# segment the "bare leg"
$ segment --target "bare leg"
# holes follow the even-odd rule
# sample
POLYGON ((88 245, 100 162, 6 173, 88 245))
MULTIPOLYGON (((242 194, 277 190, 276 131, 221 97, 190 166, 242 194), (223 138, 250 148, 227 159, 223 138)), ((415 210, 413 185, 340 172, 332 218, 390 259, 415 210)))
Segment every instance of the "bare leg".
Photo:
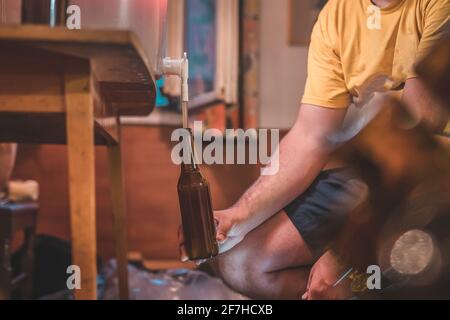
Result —
POLYGON ((230 251, 214 259, 213 266, 218 273, 227 284, 234 289, 252 298, 259 299, 300 299, 306 288, 311 264, 314 262, 313 257, 302 237, 284 211, 282 211, 248 234, 242 242, 230 251))

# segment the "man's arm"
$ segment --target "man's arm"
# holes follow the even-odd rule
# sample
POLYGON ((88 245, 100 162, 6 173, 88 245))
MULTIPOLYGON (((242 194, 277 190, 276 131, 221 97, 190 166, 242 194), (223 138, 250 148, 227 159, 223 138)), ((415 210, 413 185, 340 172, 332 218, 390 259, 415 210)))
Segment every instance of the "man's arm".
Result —
MULTIPOLYGON (((448 121, 448 114, 440 104, 427 89, 425 85, 418 76, 416 72, 412 69, 409 74, 406 82, 403 99, 412 109, 414 114, 417 118, 427 124, 431 129, 437 133, 441 133, 448 121)), ((418 63, 427 56, 433 49, 438 42, 445 38, 450 30, 450 1, 446 0, 429 0, 421 2, 422 24, 421 38, 417 50, 415 59, 418 63)))
POLYGON ((413 115, 417 120, 419 122, 423 122, 435 133, 442 133, 446 126, 449 120, 449 113, 439 100, 435 98, 425 85, 420 78, 409 78, 406 82, 402 99, 410 109, 413 115))
POLYGON ((346 113, 346 109, 326 108, 304 104, 300 108, 299 114, 294 126, 280 144, 279 155, 279 172, 272 176, 262 176, 256 181, 233 207, 224 213, 219 212, 216 216, 219 222, 218 231, 218 240, 223 241, 227 238, 228 233, 233 226, 241 230, 241 233, 246 233, 278 212, 306 189, 318 175, 329 159, 330 154, 335 146, 330 143, 328 137, 340 128, 346 113), (239 224, 244 225, 247 227, 240 227, 239 224))
POLYGON ((229 238, 220 248, 221 252, 227 251, 241 240, 250 231, 275 214, 306 190, 325 165, 334 146, 331 145, 327 137, 340 128, 346 113, 346 109, 351 102, 350 95, 347 88, 340 58, 336 50, 338 46, 335 29, 328 22, 333 18, 335 11, 335 1, 328 1, 324 8, 321 12, 312 32, 308 58, 308 76, 297 121, 292 129, 280 144, 279 155, 279 169, 277 174, 272 176, 262 176, 256 182, 242 197, 235 206, 226 211, 216 212, 215 216, 219 223, 217 237, 219 242, 229 238))

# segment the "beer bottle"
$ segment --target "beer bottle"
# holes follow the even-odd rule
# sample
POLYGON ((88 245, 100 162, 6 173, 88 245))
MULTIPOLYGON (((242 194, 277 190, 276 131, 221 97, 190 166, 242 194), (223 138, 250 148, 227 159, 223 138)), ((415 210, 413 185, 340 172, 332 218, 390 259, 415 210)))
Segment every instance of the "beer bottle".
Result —
POLYGON ((185 148, 182 150, 190 153, 183 157, 183 162, 181 165, 181 172, 178 184, 178 188, 179 202, 181 213, 184 238, 184 244, 187 256, 191 260, 202 260, 212 258, 218 254, 218 247, 216 239, 216 231, 212 207, 210 191, 209 185, 207 181, 202 175, 196 163, 194 148, 192 130, 186 129, 188 133, 185 148), (188 163, 184 162, 189 159, 188 163))

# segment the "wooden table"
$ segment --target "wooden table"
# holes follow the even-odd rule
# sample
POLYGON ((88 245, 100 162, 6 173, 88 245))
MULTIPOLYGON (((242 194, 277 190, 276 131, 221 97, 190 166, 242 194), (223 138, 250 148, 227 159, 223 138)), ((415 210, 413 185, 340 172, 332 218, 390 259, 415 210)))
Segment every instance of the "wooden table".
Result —
POLYGON ((69 187, 73 264, 81 268, 81 289, 74 292, 77 299, 97 299, 96 280, 97 273, 96 258, 96 238, 94 145, 107 146, 112 188, 114 231, 118 264, 120 299, 128 299, 127 248, 127 237, 120 139, 120 115, 145 116, 153 110, 156 95, 155 82, 139 41, 133 34, 127 31, 71 30, 61 27, 2 25, 0 29, 0 142, 47 144, 68 144, 69 187))

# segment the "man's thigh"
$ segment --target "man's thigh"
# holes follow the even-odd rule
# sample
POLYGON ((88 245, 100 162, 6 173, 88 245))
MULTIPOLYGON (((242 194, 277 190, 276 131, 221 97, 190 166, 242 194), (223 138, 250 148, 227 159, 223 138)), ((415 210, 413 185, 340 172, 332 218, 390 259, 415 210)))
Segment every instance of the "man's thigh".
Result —
POLYGON ((350 169, 334 169, 322 172, 307 189, 282 211, 248 234, 246 238, 232 250, 220 256, 216 263, 220 269, 228 271, 230 263, 238 265, 241 269, 245 269, 244 262, 248 264, 254 270, 254 261, 258 262, 257 271, 271 272, 293 267, 306 266, 314 262, 314 258, 318 258, 326 247, 330 244, 346 222, 350 211, 359 203, 367 188, 350 169))

